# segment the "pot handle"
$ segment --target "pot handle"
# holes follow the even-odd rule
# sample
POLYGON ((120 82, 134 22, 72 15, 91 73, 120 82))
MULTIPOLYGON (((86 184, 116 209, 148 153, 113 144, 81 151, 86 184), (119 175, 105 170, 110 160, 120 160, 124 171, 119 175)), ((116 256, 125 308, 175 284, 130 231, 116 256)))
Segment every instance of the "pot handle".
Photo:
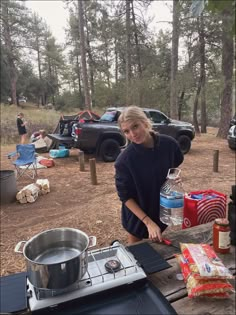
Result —
POLYGON ((22 253, 24 252, 19 250, 22 244, 27 242, 25 241, 20 241, 15 247, 14 251, 18 253, 24 254, 22 253))
POLYGON ((96 236, 89 236, 89 244, 88 248, 96 246, 97 240, 96 236))

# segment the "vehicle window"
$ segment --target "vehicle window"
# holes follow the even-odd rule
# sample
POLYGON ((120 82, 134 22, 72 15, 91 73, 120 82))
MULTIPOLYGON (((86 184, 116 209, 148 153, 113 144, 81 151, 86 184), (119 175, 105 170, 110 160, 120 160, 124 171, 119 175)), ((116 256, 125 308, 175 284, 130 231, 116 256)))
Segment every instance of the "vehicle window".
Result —
POLYGON ((166 120, 166 116, 161 113, 155 111, 155 112, 150 111, 150 115, 154 123, 160 123, 166 120))
POLYGON ((100 121, 103 121, 112 122, 117 120, 117 112, 115 111, 109 111, 107 112, 106 112, 101 116, 100 121))

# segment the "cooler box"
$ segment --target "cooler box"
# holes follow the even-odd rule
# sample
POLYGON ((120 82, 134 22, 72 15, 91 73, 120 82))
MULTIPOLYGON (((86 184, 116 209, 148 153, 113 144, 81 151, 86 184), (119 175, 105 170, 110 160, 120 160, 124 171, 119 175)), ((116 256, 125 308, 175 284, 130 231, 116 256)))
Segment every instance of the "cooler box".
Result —
POLYGON ((69 155, 69 149, 58 149, 60 150, 55 149, 51 149, 49 152, 50 157, 53 158, 61 158, 68 157, 69 155))

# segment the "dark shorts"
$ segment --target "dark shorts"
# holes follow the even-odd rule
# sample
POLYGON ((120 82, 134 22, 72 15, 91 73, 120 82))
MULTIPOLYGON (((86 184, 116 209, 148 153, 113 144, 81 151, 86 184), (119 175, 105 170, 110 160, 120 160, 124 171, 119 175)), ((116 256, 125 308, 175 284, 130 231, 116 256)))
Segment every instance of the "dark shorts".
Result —
POLYGON ((19 130, 19 135, 23 135, 28 133, 27 132, 26 130, 19 130))

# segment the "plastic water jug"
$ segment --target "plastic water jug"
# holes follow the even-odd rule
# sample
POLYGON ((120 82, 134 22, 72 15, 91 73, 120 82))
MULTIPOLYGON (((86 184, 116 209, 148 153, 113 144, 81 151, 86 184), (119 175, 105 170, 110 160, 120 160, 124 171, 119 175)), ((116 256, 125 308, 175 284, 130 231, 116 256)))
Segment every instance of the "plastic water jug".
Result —
POLYGON ((161 188, 160 195, 160 220, 167 225, 172 226, 181 225, 183 222, 183 217, 184 195, 185 193, 181 183, 176 183, 176 178, 180 177, 181 170, 176 168, 170 168, 167 175, 167 179, 161 188))

